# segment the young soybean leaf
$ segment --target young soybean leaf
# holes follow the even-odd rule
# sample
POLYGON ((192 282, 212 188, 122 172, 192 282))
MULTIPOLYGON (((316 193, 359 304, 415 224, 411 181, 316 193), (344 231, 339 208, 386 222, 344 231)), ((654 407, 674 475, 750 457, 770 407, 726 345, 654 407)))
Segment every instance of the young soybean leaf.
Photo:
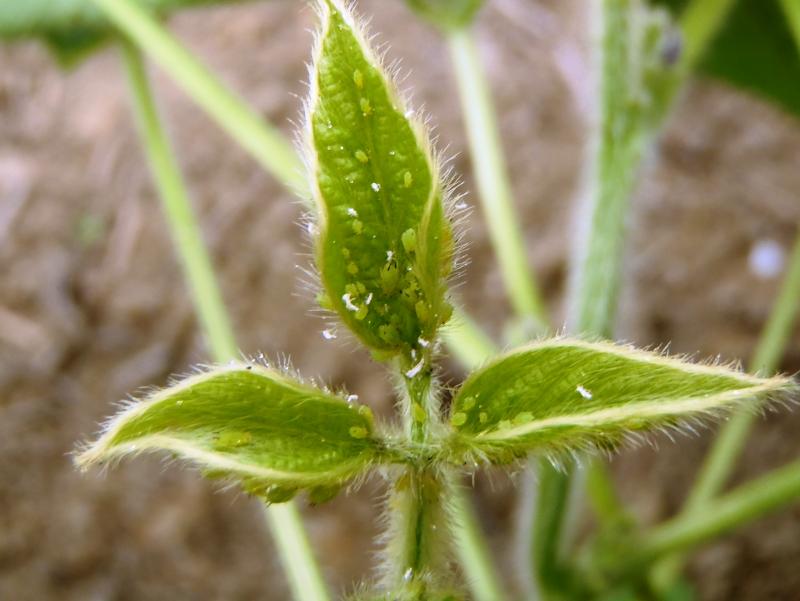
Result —
POLYGON ((452 309, 445 299, 447 278, 452 264, 452 233, 444 213, 443 198, 445 193, 429 143, 421 125, 410 116, 351 14, 336 0, 319 1, 322 23, 311 76, 311 94, 308 106, 308 161, 314 193, 318 231, 315 241, 316 260, 326 298, 324 304, 335 311, 362 342, 374 350, 392 355, 426 348, 433 339, 439 326, 449 318, 452 309))
POLYGON ((553 452, 572 450, 594 445, 606 448, 618 444, 628 432, 678 426, 682 421, 710 416, 768 397, 783 397, 796 390, 795 384, 788 378, 758 378, 721 366, 692 364, 682 360, 611 343, 561 339, 551 339, 519 348, 493 361, 469 377, 454 397, 450 420, 455 432, 450 439, 451 459, 458 461, 483 457, 493 462, 506 462, 532 451, 553 452))
POLYGON ((209 475, 241 482, 248 491, 276 502, 288 500, 300 488, 311 488, 312 501, 331 496, 330 491, 363 472, 381 456, 381 442, 373 436, 371 412, 365 407, 351 406, 339 398, 317 388, 295 381, 285 374, 256 365, 236 365, 216 369, 187 379, 127 408, 111 420, 101 437, 77 456, 77 463, 82 467, 141 452, 164 450, 197 464, 209 475))

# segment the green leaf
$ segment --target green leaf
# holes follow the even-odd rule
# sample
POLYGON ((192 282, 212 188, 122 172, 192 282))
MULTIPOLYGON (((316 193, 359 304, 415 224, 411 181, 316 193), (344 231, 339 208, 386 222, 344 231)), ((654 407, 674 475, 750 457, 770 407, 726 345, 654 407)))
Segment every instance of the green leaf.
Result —
MULTIPOLYGON (((706 51, 698 66, 700 72, 720 79, 772 101, 795 115, 800 115, 800 57, 787 22, 776 0, 736 0, 729 16, 721 29, 706 51)), ((688 4, 687 0, 656 0, 667 6, 678 15, 688 4)))
POLYGON ((609 343, 562 339, 551 339, 513 350, 472 374, 458 391, 453 402, 450 420, 455 430, 450 441, 452 458, 458 461, 470 456, 497 462, 509 461, 533 451, 552 453, 577 450, 592 445, 607 448, 615 446, 629 433, 656 428, 673 428, 688 420, 697 420, 742 406, 752 406, 754 401, 768 397, 783 397, 797 390, 792 380, 780 377, 766 379, 754 377, 723 366, 695 364, 655 353, 609 343))
POLYGON ((484 0, 406 0, 407 4, 422 17, 445 30, 461 29, 470 25, 473 21, 477 12, 484 5, 484 0))
POLYGON ((332 489, 361 474, 382 456, 382 442, 374 436, 371 413, 367 407, 351 405, 340 398, 317 388, 297 381, 283 373, 255 364, 222 367, 191 377, 128 407, 110 421, 101 437, 78 456, 77 463, 82 467, 146 451, 166 451, 200 466, 207 475, 240 481, 250 493, 266 496, 273 503, 288 500, 300 488, 311 489, 312 502, 330 498, 332 489))
MULTIPOLYGON (((63 66, 68 67, 76 63, 103 44, 108 38, 113 29, 111 25, 91 0, 0 0, 0 39, 13 40, 31 37, 41 38, 53 52, 56 57, 63 66)), ((243 0, 138 0, 139 4, 158 16, 165 16, 179 9, 203 5, 237 2, 243 0)))
POLYGON ((413 356, 429 347, 440 325, 449 319, 452 310, 446 299, 446 278, 451 270, 453 241, 443 204, 444 190, 424 127, 407 110, 380 63, 368 47, 364 33, 338 1, 320 1, 322 26, 311 77, 311 94, 308 106, 308 157, 315 200, 318 232, 315 238, 316 261, 326 297, 323 304, 334 310, 362 342, 376 351, 413 356))

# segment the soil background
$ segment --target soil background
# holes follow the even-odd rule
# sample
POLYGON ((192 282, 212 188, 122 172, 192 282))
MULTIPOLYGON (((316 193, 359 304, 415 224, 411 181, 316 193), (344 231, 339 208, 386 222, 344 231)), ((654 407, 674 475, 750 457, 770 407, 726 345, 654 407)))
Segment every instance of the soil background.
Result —
MULTIPOLYGON (((0 49, 0 600, 16 601, 280 600, 289 597, 257 503, 234 491, 220 492, 193 471, 165 465, 157 456, 129 461, 106 473, 77 474, 68 456, 77 442, 91 436, 119 399, 142 387, 162 385, 207 357, 132 123, 119 57, 109 48, 69 73, 60 72, 41 46, 27 43, 0 49)), ((715 82, 693 82, 647 161, 632 208, 619 337, 643 345, 669 344, 672 351, 747 361, 778 289, 779 275, 752 268, 754 248, 788 253, 800 216, 800 124, 770 106, 715 82)), ((299 205, 157 71, 156 84, 245 353, 288 354, 300 371, 345 386, 390 419, 391 392, 382 369, 347 340, 323 341, 311 297, 297 284, 308 261, 299 205)), ((579 0, 491 0, 478 18, 478 39, 496 101, 531 266, 537 272, 555 323, 560 323, 573 202, 579 188, 588 98, 585 4, 579 0)), ((315 15, 305 4, 288 0, 190 12, 171 21, 175 32, 263 115, 290 135, 299 116, 315 15)), ((800 599, 800 507, 795 506, 702 550, 689 571, 704 601, 800 599)), ((470 204, 476 205, 456 92, 445 47, 436 32, 413 18, 399 1, 361 0, 358 7, 411 76, 404 83, 428 112, 470 204)), ((371 573, 379 480, 304 513, 332 590, 345 593, 371 573)), ((612 461, 619 488, 644 522, 663 518, 677 509, 713 432, 672 441, 656 437, 653 447, 625 451, 612 461)), ((500 342, 509 309, 477 206, 465 231, 471 260, 458 289, 465 305, 500 342)), ((514 587, 524 581, 512 532, 520 479, 482 474, 476 478, 476 502, 498 564, 514 587)), ((800 413, 781 410, 760 421, 735 478, 739 482, 798 456, 800 413)), ((800 367, 797 331, 781 368, 792 372, 800 367)), ((463 374, 450 363, 446 376, 455 384, 463 374)))

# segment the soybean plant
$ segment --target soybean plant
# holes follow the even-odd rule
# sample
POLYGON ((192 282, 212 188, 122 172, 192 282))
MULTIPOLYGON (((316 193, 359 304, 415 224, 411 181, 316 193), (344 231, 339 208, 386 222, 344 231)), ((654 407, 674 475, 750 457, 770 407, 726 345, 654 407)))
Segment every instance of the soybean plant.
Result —
POLYGON ((376 423, 369 405, 301 378, 284 365, 245 360, 209 368, 124 408, 76 458, 82 468, 142 452, 161 451, 200 467, 204 475, 239 485, 248 493, 272 503, 283 503, 302 491, 311 503, 320 503, 376 473, 384 478, 390 491, 385 502, 386 528, 380 577, 364 586, 358 598, 410 601, 462 599, 459 584, 448 570, 451 533, 450 502, 461 475, 488 465, 510 466, 534 453, 554 460, 592 447, 610 451, 630 436, 655 429, 669 429, 792 393, 794 386, 789 378, 757 378, 723 365, 690 363, 685 360, 599 340, 557 337, 541 339, 510 350, 473 371, 457 389, 444 390, 435 365, 444 351, 439 339, 454 310, 448 284, 459 258, 453 194, 422 119, 409 108, 370 45, 363 27, 340 0, 320 0, 317 5, 321 23, 314 52, 304 132, 311 224, 320 303, 387 368, 397 387, 399 423, 376 423), (442 401, 447 394, 453 395, 446 411, 442 401))

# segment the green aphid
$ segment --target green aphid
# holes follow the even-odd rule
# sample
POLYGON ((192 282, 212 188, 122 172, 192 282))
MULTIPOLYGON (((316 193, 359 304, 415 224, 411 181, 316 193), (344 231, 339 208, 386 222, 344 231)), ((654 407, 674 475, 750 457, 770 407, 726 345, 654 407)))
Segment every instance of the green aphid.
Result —
POLYGON ((397 263, 394 259, 391 259, 382 267, 379 274, 382 292, 386 295, 390 295, 395 292, 399 281, 400 273, 397 263))
POLYGON ((417 247, 417 238, 416 231, 412 228, 408 228, 410 229, 405 230, 401 236, 401 241, 404 248, 407 253, 412 253, 416 251, 417 247))
POLYGON ((378 327, 378 334, 381 339, 388 344, 392 345, 397 344, 399 340, 399 336, 397 328, 392 324, 383 324, 378 327))
POLYGON ((350 436, 356 439, 363 439, 367 437, 368 433, 367 429, 359 426, 352 426, 349 430, 350 436))
POLYGON ((467 415, 462 412, 456 412, 451 417, 450 422, 453 426, 458 427, 466 423, 467 419, 467 415))
POLYGON ((427 323, 429 319, 430 315, 429 307, 425 301, 420 300, 415 303, 414 309, 418 319, 423 323, 427 323))
POLYGON ((250 432, 234 430, 226 430, 228 431, 221 432, 215 442, 215 447, 219 449, 224 449, 235 448, 247 445, 252 441, 252 435, 250 432))

